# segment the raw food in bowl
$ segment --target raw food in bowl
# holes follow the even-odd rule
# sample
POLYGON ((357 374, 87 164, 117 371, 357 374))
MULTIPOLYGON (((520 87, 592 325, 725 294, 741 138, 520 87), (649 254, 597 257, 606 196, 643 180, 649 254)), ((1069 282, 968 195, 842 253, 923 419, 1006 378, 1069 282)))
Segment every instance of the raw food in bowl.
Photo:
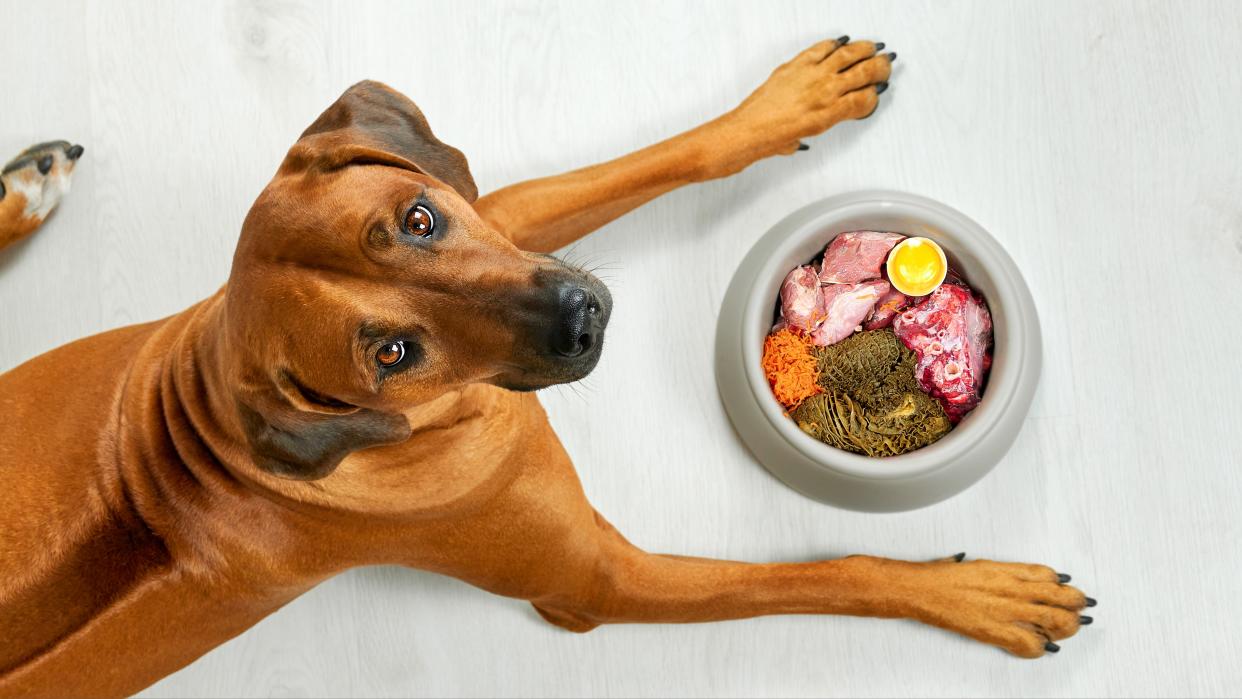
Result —
POLYGON ((763 345, 762 367, 775 396, 801 431, 830 446, 871 457, 898 456, 929 445, 946 435, 980 400, 991 362, 992 320, 984 298, 948 267, 946 255, 933 240, 884 231, 846 231, 829 240, 821 257, 790 271, 780 288, 775 322, 763 345), (903 291, 917 290, 920 296, 909 296, 903 291))

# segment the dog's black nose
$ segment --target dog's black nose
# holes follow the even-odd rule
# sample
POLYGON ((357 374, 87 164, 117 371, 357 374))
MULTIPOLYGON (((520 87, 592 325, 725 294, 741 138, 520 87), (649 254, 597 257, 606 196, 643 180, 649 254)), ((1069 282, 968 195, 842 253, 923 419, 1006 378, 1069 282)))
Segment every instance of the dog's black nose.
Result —
POLYGON ((552 348, 555 353, 563 357, 572 358, 585 354, 598 344, 604 325, 603 310, 601 300, 594 292, 584 286, 574 283, 568 283, 560 286, 557 325, 553 335, 552 348))
POLYGON ((66 150, 66 156, 70 161, 75 161, 83 155, 84 151, 84 147, 80 145, 73 145, 66 150))

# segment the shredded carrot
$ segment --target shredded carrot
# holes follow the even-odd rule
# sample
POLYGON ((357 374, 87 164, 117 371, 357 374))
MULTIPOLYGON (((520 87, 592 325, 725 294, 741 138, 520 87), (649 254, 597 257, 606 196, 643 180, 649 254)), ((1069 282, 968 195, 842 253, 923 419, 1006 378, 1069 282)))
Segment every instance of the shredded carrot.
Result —
POLYGON ((811 349, 811 340, 784 328, 771 334, 765 339, 763 355, 761 363, 767 379, 777 399, 790 411, 806 399, 823 391, 817 382, 819 373, 817 360, 811 349))

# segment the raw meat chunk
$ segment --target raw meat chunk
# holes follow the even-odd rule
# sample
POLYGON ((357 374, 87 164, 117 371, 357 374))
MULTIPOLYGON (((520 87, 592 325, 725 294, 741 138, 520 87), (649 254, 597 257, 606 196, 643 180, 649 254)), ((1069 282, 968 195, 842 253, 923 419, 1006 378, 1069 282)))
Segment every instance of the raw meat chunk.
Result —
POLYGON ((872 231, 854 231, 840 234, 832 240, 825 250, 820 279, 825 283, 853 284, 882 277, 881 269, 891 249, 906 236, 896 233, 872 231))
POLYGON ((910 299, 896 289, 892 288, 878 299, 876 306, 863 324, 864 330, 874 330, 888 327, 896 315, 901 312, 910 299))
POLYGON ((917 355, 916 376, 923 389, 939 400, 950 420, 956 423, 978 404, 987 368, 986 356, 991 342, 992 321, 986 306, 965 287, 957 284, 945 283, 914 307, 903 312, 894 319, 892 327, 898 338, 917 355))
POLYGON ((802 266, 791 271, 782 284, 780 294, 782 318, 791 326, 802 331, 812 331, 821 324, 826 316, 826 306, 817 273, 812 266, 802 266))
POLYGON ((890 286, 886 281, 872 281, 855 284, 831 284, 823 288, 823 294, 826 304, 827 319, 810 335, 816 345, 825 346, 833 344, 851 335, 871 312, 879 298, 889 290, 890 286))

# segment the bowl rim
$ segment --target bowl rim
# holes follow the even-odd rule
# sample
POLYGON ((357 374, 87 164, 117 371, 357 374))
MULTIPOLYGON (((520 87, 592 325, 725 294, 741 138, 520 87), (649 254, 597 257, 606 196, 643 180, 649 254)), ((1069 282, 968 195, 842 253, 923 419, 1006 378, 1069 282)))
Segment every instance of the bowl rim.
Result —
POLYGON ((1029 360, 1021 333, 1032 319, 1024 317, 1027 307, 1019 296, 1025 285, 1012 259, 984 228, 958 210, 925 197, 894 191, 868 190, 837 195, 802 208, 777 223, 773 230, 796 222, 793 229, 766 255, 751 283, 742 314, 742 354, 746 380, 763 414, 782 439, 819 467, 864 480, 883 480, 921 477, 954 464, 954 458, 972 450, 1000 424, 1012 405, 1029 360), (824 247, 836 235, 859 227, 837 225, 832 221, 877 214, 877 207, 889 214, 904 215, 928 227, 920 232, 897 230, 908 235, 921 235, 949 229, 948 235, 962 241, 949 246, 937 240, 951 257, 959 245, 976 258, 994 293, 984 295, 993 319, 995 352, 986 390, 979 404, 950 433, 932 445, 898 456, 878 458, 850 453, 822 443, 799 429, 772 393, 761 367, 762 343, 767 334, 780 283, 788 272, 786 259, 813 236, 823 236, 824 247))

